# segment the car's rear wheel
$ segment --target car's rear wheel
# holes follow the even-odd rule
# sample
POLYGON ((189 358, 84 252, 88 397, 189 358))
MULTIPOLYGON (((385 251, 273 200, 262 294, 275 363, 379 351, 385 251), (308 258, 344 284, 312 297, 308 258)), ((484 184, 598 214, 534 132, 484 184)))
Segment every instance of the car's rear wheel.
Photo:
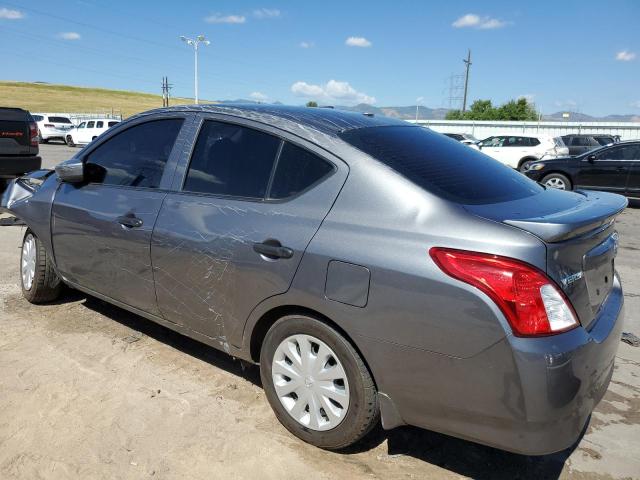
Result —
POLYGON ((48 256, 44 247, 41 242, 31 230, 27 230, 23 239, 20 263, 21 282, 23 295, 30 303, 41 303, 55 300, 60 294, 62 287, 61 281, 54 269, 51 260, 48 256))
POLYGON ((67 146, 71 147, 75 147, 75 144, 71 135, 67 135, 66 138, 66 142, 67 146))
POLYGON ((362 358, 349 342, 339 332, 320 320, 302 315, 290 315, 279 320, 270 328, 263 342, 260 358, 261 378, 266 395, 279 421, 292 433, 303 440, 318 447, 332 450, 344 448, 358 441, 376 425, 379 419, 379 409, 376 388, 372 377, 362 358))
POLYGON ((558 173, 554 173, 547 175, 543 178, 541 183, 546 186, 550 188, 554 188, 562 190, 572 190, 572 186, 571 182, 568 177, 562 174, 558 173))

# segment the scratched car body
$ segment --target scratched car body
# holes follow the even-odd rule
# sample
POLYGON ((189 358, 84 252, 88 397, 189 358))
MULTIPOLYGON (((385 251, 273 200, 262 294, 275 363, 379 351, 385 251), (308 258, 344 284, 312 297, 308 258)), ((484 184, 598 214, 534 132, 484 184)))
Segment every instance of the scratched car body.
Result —
POLYGON ((35 303, 55 299, 64 284, 96 296, 249 362, 259 363, 266 396, 282 424, 301 439, 323 448, 339 449, 357 441, 381 420, 386 430, 406 423, 523 454, 546 454, 573 445, 609 384, 622 326, 623 294, 614 266, 617 245, 615 218, 627 204, 618 194, 548 190, 479 152, 425 129, 394 120, 326 109, 255 105, 177 107, 147 112, 119 124, 54 171, 39 171, 11 183, 0 205, 27 224, 20 263, 24 297, 35 303))

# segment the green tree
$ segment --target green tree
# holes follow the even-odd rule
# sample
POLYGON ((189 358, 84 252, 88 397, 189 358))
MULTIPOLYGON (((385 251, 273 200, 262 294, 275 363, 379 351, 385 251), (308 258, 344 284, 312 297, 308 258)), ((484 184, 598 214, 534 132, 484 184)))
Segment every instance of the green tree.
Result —
POLYGON ((318 106, 317 102, 313 101, 309 101, 306 103, 306 107, 318 107, 318 106))
POLYGON ((510 101, 498 107, 494 107, 490 100, 475 100, 468 111, 463 112, 459 110, 449 111, 445 118, 449 120, 504 120, 527 121, 538 120, 538 115, 533 104, 529 102, 524 98, 510 101))

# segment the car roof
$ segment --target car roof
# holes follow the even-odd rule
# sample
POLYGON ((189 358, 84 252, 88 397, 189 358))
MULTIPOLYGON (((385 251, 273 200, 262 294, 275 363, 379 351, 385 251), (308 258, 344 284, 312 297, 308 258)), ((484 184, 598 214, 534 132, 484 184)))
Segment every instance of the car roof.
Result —
POLYGON ((331 136, 336 136, 340 133, 357 128, 384 126, 412 126, 408 122, 364 113, 345 111, 331 108, 286 106, 282 105, 258 104, 224 103, 226 104, 219 104, 183 105, 153 110, 136 115, 138 117, 146 115, 176 112, 189 112, 222 114, 260 122, 288 129, 299 129, 300 126, 313 129, 331 136))

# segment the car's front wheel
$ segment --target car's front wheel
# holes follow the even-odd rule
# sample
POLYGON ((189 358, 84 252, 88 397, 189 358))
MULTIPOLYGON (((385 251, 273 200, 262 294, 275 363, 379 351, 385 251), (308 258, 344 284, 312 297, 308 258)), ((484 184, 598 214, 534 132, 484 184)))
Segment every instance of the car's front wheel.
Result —
POLYGON ((31 230, 27 230, 23 239, 20 263, 21 283, 23 296, 31 303, 41 303, 55 300, 60 294, 62 286, 61 280, 55 271, 51 260, 48 256, 44 247, 40 241, 31 230))
POLYGON ((73 138, 71 135, 67 135, 65 140, 67 145, 67 146, 71 147, 75 147, 75 142, 74 144, 73 138))
POLYGON ((377 392, 372 376, 360 355, 342 335, 326 323, 314 318, 302 315, 291 315, 278 320, 267 333, 262 346, 260 358, 261 378, 266 395, 279 421, 292 433, 303 440, 318 447, 333 450, 344 448, 358 441, 376 425, 379 419, 377 392))
POLYGON ((541 183, 546 186, 552 188, 563 190, 572 190, 572 186, 571 182, 568 177, 562 174, 558 173, 554 173, 547 175, 543 178, 541 183))

